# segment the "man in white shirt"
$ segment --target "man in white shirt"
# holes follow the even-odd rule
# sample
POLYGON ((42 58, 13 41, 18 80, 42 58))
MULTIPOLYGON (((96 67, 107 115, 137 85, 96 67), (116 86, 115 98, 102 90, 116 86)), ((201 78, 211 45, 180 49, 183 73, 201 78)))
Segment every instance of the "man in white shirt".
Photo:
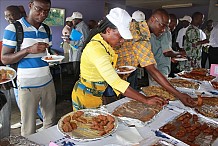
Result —
MULTIPOLYGON (((62 39, 63 37, 62 47, 64 51, 65 60, 69 61, 69 51, 71 48, 69 44, 69 37, 71 33, 73 25, 72 20, 74 19, 71 17, 67 17, 66 20, 66 24, 62 31, 62 39)), ((71 70, 69 66, 68 69, 68 73, 69 73, 73 72, 69 70, 71 70)))
POLYGON ((218 52, 218 23, 213 29, 211 32, 211 33, 209 41, 211 43, 209 43, 211 47, 209 49, 209 62, 212 64, 218 64, 218 56, 217 58, 218 52))
POLYGON ((73 18, 71 17, 67 17, 66 20, 66 24, 62 31, 62 35, 65 36, 70 36, 71 31, 72 29, 73 23, 72 22, 73 18))
POLYGON ((69 60, 73 65, 73 85, 79 79, 80 69, 80 60, 83 46, 87 37, 88 37, 90 31, 88 27, 84 21, 83 20, 83 15, 79 12, 73 12, 72 17, 73 28, 70 35, 70 44, 72 49, 72 53, 70 53, 69 60))
POLYGON ((183 49, 184 41, 183 43, 184 39, 184 38, 186 31, 192 20, 192 18, 191 17, 186 15, 187 16, 183 16, 185 17, 179 19, 182 23, 183 28, 180 29, 178 33, 178 35, 176 41, 178 43, 178 47, 181 49, 183 49))

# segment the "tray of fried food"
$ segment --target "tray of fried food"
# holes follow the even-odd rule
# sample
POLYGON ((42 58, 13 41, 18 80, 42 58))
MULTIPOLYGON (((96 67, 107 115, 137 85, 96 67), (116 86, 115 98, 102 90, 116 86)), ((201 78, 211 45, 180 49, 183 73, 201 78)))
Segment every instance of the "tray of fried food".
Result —
POLYGON ((209 70, 204 68, 193 68, 191 72, 189 73, 199 75, 205 75, 205 76, 209 74, 209 70))
POLYGON ((176 100, 175 96, 171 93, 170 93, 163 88, 164 87, 156 86, 149 86, 145 87, 141 87, 142 92, 146 94, 148 96, 154 96, 156 95, 161 97, 167 100, 176 100))
POLYGON ((130 118, 137 119, 143 122, 148 122, 158 113, 163 109, 163 106, 154 106, 145 104, 134 100, 131 100, 121 105, 114 109, 113 113, 112 114, 119 117, 125 117, 130 118))
POLYGON ((29 140, 29 139, 19 135, 10 135, 10 136, 2 138, 1 140, 0 138, 0 146, 26 146, 24 145, 29 146, 41 146, 41 145, 29 140))
POLYGON ((195 110, 196 112, 201 114, 207 117, 212 118, 218 118, 218 97, 204 97, 198 96, 198 101, 201 100, 197 107, 195 107, 195 110))
POLYGON ((211 86, 216 90, 218 90, 218 81, 212 80, 214 81, 210 81, 211 86))
POLYGON ((156 141, 152 144, 150 145, 153 146, 174 146, 176 145, 172 144, 169 142, 162 140, 158 140, 156 141))
POLYGON ((211 80, 215 79, 215 77, 210 75, 209 74, 205 72, 201 72, 197 70, 195 72, 194 68, 191 72, 181 71, 183 72, 177 73, 178 76, 183 78, 188 79, 203 81, 213 81, 211 80))
POLYGON ((169 79, 169 81, 173 86, 185 88, 198 90, 200 86, 198 83, 190 81, 185 79, 177 78, 171 78, 173 79, 169 79))
POLYGON ((218 138, 218 124, 214 122, 208 122, 207 119, 202 118, 204 117, 199 117, 198 115, 189 113, 190 112, 185 112, 176 117, 171 121, 166 124, 159 129, 159 130, 168 135, 191 146, 214 146, 218 143, 216 139, 218 138))
POLYGON ((57 127, 58 125, 58 130, 65 135, 70 136, 70 138, 79 141, 88 141, 100 139, 104 137, 108 136, 114 132, 117 128, 118 124, 117 119, 112 115, 111 114, 101 110, 95 109, 84 109, 82 110, 77 110, 79 111, 69 113, 62 117, 59 121, 57 127))

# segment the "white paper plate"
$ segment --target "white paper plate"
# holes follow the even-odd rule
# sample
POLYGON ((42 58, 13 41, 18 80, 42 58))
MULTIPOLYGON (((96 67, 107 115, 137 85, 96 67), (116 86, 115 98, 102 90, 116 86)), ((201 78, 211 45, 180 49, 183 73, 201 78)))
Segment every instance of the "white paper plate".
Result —
POLYGON ((174 60, 179 61, 185 61, 189 59, 185 58, 174 58, 174 60))
POLYGON ((120 68, 119 66, 117 70, 116 68, 116 72, 119 74, 128 74, 134 72, 136 69, 136 67, 132 66, 120 66, 120 68), (132 69, 129 71, 125 71, 123 72, 118 69, 121 68, 125 68, 132 69))
MULTIPOLYGON (((12 71, 11 76, 11 77, 13 80, 16 76, 16 72, 13 68, 5 66, 0 66, 0 70, 3 70, 1 69, 12 71)), ((0 84, 3 84, 11 81, 10 77, 8 77, 7 80, 0 81, 0 84)))
POLYGON ((65 57, 60 55, 47 55, 49 56, 44 56, 41 58, 43 61, 50 62, 58 62, 62 61, 65 57), (49 59, 49 60, 45 58, 49 58, 52 57, 52 59, 49 59))

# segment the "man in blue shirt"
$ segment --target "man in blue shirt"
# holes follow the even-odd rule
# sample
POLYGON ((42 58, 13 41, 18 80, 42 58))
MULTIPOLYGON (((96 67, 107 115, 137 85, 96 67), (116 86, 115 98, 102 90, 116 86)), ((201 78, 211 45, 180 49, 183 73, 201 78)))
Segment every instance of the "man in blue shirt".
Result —
POLYGON ((22 126, 21 127, 21 136, 27 136, 36 132, 36 113, 38 105, 40 105, 43 116, 43 128, 47 128, 55 124, 55 111, 56 95, 53 81, 51 73, 47 62, 42 61, 41 58, 46 55, 46 49, 52 44, 51 42, 52 36, 49 38, 42 23, 47 17, 49 13, 51 5, 51 0, 31 0, 29 4, 30 12, 29 10, 29 15, 18 20, 21 24, 23 28, 24 34, 24 38, 20 48, 20 52, 15 52, 16 47, 17 45, 15 28, 13 24, 8 25, 5 29, 3 38, 2 59, 3 64, 12 64, 18 62, 17 77, 18 92, 22 126))
MULTIPOLYGON (((171 57, 180 57, 185 55, 185 52, 177 52, 173 51, 172 46, 172 36, 170 30, 171 29, 175 28, 175 27, 177 24, 177 18, 176 20, 173 16, 175 15, 169 15, 168 20, 170 20, 169 27, 168 29, 168 26, 165 26, 165 28, 162 34, 158 35, 156 35, 153 33, 151 33, 151 37, 150 39, 152 50, 153 53, 156 61, 158 70, 167 78, 170 72, 171 68, 171 57)), ((152 78, 148 78, 150 79, 149 82, 150 85, 155 84, 156 84, 152 78)), ((158 21, 158 18, 157 19, 158 21)))

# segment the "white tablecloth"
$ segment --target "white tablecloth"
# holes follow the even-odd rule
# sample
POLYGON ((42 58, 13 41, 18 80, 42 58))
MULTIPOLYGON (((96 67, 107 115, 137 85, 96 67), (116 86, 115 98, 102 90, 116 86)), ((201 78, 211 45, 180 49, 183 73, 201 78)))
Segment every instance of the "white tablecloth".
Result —
MULTIPOLYGON (((188 111, 192 113, 196 112, 192 109, 183 105, 179 100, 175 100, 177 101, 172 101, 159 113, 152 119, 150 123, 143 127, 135 127, 143 138, 139 145, 148 146, 152 144, 152 142, 158 139, 163 139, 174 144, 178 146, 184 146, 187 145, 175 139, 170 137, 166 137, 162 135, 155 135, 158 134, 158 129, 169 121, 173 120, 172 119, 185 111, 188 111)), ((85 142, 80 142, 69 139, 63 136, 63 134, 58 131, 57 126, 52 127, 37 133, 31 135, 27 137, 28 139, 37 143, 41 145, 49 145, 50 142, 54 142, 60 146, 62 141, 68 141, 72 142, 76 144, 76 146, 108 146, 117 146, 122 145, 122 142, 117 139, 116 136, 116 131, 120 131, 128 129, 129 127, 124 125, 124 124, 119 122, 117 130, 110 136, 103 138, 100 140, 85 142)), ((130 100, 128 97, 122 99, 112 103, 106 106, 106 108, 110 113, 118 106, 130 100)), ((212 90, 212 87, 209 87, 209 83, 208 85, 201 84, 200 92, 204 92, 210 90, 212 90)), ((216 122, 218 125, 218 120, 216 119, 211 119, 207 118, 213 122, 216 122)), ((218 140, 216 140, 216 142, 212 145, 217 146, 218 144, 218 140)))

